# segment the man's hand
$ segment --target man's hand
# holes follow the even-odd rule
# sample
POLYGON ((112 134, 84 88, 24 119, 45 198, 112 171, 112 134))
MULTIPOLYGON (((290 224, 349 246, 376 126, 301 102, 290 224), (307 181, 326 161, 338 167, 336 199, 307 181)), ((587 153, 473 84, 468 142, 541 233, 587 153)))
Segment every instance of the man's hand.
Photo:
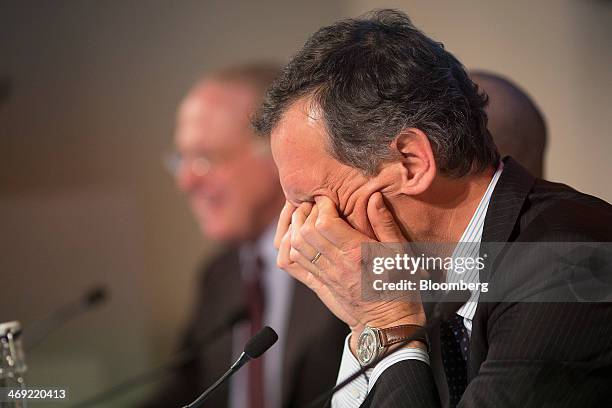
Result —
POLYGON ((367 215, 378 241, 370 238, 353 228, 340 217, 333 202, 328 197, 316 197, 316 205, 304 204, 297 208, 289 203, 286 204, 281 214, 274 244, 279 248, 278 265, 315 292, 331 311, 352 328, 351 347, 354 353, 357 337, 366 325, 378 328, 390 327, 402 324, 425 324, 425 317, 420 299, 416 298, 408 298, 375 301, 363 299, 361 287, 361 243, 389 242, 396 243, 406 241, 392 215, 385 205, 381 193, 375 193, 370 197, 367 207, 367 215))

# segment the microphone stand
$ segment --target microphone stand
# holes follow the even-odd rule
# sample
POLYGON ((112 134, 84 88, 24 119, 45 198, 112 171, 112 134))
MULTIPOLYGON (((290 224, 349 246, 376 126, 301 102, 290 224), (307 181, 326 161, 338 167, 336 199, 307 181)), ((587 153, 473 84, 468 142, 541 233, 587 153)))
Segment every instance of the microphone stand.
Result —
POLYGON ((240 356, 238 360, 214 383, 202 394, 195 400, 191 403, 182 408, 194 408, 199 407, 204 400, 213 392, 228 378, 240 369, 244 365, 252 359, 244 352, 240 356))
POLYGON ((236 361, 214 384, 209 387, 195 400, 191 403, 182 408, 198 408, 221 384, 242 367, 250 361, 258 358, 274 345, 278 339, 278 335, 273 329, 268 326, 264 326, 259 332, 250 338, 246 344, 243 352, 236 361))
POLYGON ((80 298, 66 303, 43 318, 37 320, 24 328, 24 348, 27 352, 31 352, 34 348, 40 344, 53 332, 74 318, 106 302, 108 298, 107 289, 104 287, 96 287, 88 292, 80 298))

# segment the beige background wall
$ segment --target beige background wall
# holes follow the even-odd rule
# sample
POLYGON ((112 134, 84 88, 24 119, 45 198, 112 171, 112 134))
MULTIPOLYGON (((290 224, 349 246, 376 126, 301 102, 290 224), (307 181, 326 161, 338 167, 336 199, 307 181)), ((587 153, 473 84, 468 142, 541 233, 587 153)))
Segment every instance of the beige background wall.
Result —
MULTIPOLYGON (((112 289, 111 301, 104 307, 65 326, 29 355, 31 383, 70 386, 75 401, 165 359, 188 314, 199 261, 216 249, 199 236, 188 209, 161 165, 161 154, 171 146, 174 109, 182 95, 203 70, 259 57, 286 60, 313 30, 338 18, 357 15, 373 7, 394 6, 409 12, 415 23, 458 55, 468 67, 489 69, 508 75, 529 91, 548 117, 550 140, 546 168, 549 179, 560 180, 612 201, 611 169, 610 109, 612 2, 591 0, 529 1, 413 1, 397 2, 316 0, 307 2, 157 1, 114 2, 26 1, 2 2, 0 15, 0 76, 9 75, 13 82, 12 97, 0 110, 0 321, 18 319, 28 323, 101 281, 112 289)), ((129 398, 107 406, 130 406, 129 398)))

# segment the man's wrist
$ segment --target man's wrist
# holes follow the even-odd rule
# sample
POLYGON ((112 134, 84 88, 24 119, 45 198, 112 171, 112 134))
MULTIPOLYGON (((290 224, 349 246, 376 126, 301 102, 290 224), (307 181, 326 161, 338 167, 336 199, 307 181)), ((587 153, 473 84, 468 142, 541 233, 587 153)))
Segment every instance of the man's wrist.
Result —
POLYGON ((401 318, 389 319, 383 318, 372 320, 366 323, 366 326, 379 329, 383 329, 395 327, 403 325, 409 325, 424 326, 426 323, 426 318, 424 313, 420 313, 412 315, 406 316, 401 318))
MULTIPOLYGON (((409 349, 420 349, 428 353, 428 345, 421 341, 416 340, 408 343, 404 345, 399 345, 391 346, 387 352, 394 350, 398 347, 409 349)), ((357 358, 357 344, 360 333, 356 334, 357 333, 352 332, 349 338, 348 343, 350 351, 355 358, 357 358)))
MULTIPOLYGON (((411 315, 393 321, 382 319, 374 320, 366 324, 366 326, 378 329, 385 329, 405 325, 421 326, 422 328, 426 323, 426 318, 424 313, 421 314, 411 315)), ((349 340, 349 344, 350 350, 354 356, 357 356, 357 348, 359 337, 363 331, 364 326, 360 326, 351 328, 351 334, 349 340)), ((421 341, 414 340, 401 347, 412 348, 420 348, 426 351, 428 348, 426 344, 421 341)))
POLYGON ((361 331, 357 332, 358 331, 351 331, 351 333, 349 339, 349 346, 350 350, 353 355, 353 356, 357 357, 357 347, 359 336, 361 333, 361 331))
POLYGON ((412 341, 402 346, 402 348, 407 348, 414 349, 416 348, 421 349, 427 352, 428 350, 428 346, 424 342, 419 340, 414 340, 416 341, 412 341))

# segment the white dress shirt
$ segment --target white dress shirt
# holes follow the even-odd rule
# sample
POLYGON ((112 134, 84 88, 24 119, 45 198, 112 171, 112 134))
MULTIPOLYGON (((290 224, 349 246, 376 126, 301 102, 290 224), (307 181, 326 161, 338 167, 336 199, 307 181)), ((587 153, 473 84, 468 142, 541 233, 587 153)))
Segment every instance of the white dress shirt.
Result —
MULTIPOLYGON (((262 280, 265 302, 263 321, 264 325, 270 326, 277 332, 279 339, 275 345, 264 354, 264 389, 265 407, 280 408, 282 404, 282 384, 283 375, 282 371, 285 342, 295 281, 288 274, 276 267, 277 252, 273 244, 276 222, 273 222, 253 246, 245 246, 240 249, 240 261, 241 265, 248 265, 256 254, 260 255, 264 263, 264 269, 262 273, 262 280)), ((249 400, 248 370, 246 367, 230 378, 229 408, 246 408, 250 407, 249 400)), ((242 353, 245 344, 249 337, 250 331, 249 322, 236 324, 233 330, 233 339, 232 352, 234 361, 242 353)), ((241 271, 245 280, 249 278, 244 275, 249 268, 241 266, 241 271)))
MULTIPOLYGON (((357 408, 361 405, 381 374, 388 368, 399 361, 408 360, 419 360, 429 365, 429 356, 426 350, 418 348, 403 348, 386 357, 372 369, 368 370, 365 376, 361 376, 336 393, 332 400, 332 408, 357 408)), ((500 165, 494 174, 479 204, 459 242, 477 243, 474 245, 458 245, 453 253, 452 258, 467 257, 477 258, 482 237, 484 222, 491 196, 503 170, 503 161, 500 165)), ((349 345, 350 334, 345 341, 342 359, 337 381, 339 383, 361 368, 360 364, 351 351, 349 345)), ((472 292, 469 300, 456 313, 464 318, 464 324, 471 337, 472 323, 480 292, 477 290, 472 292)), ((478 269, 474 268, 459 275, 464 282, 479 283, 478 269)), ((460 277, 455 273, 448 273, 447 282, 457 281, 460 277)))

